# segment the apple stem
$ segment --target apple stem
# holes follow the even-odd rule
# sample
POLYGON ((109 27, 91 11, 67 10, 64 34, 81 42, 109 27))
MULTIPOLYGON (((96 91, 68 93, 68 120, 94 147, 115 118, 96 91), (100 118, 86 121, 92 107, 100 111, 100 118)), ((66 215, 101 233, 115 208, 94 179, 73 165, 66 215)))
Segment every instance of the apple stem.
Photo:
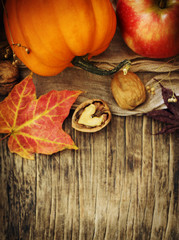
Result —
POLYGON ((162 9, 166 8, 167 3, 166 0, 159 0, 158 3, 159 7, 162 9))

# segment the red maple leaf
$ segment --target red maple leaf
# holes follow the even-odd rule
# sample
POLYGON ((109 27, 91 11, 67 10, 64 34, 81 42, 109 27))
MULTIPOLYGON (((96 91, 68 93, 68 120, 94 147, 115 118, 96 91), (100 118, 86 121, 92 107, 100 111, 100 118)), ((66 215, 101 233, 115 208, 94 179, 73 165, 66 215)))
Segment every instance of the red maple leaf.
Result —
POLYGON ((62 150, 66 148, 69 149, 77 149, 77 148, 70 136, 62 129, 63 122, 69 114, 70 108, 82 91, 68 91, 70 90, 57 91, 53 90, 37 99, 35 86, 32 79, 32 75, 28 75, 25 79, 15 86, 11 92, 0 104, 0 132, 9 135, 8 146, 11 152, 18 153, 21 157, 29 159, 34 159, 34 153, 51 154, 62 150))

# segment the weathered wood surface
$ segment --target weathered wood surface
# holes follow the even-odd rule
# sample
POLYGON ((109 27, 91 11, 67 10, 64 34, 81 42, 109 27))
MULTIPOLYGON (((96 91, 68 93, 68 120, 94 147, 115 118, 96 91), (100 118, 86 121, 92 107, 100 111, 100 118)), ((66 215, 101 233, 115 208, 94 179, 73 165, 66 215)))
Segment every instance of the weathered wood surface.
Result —
POLYGON ((80 149, 76 151, 67 150, 48 156, 37 154, 34 161, 27 160, 10 153, 7 147, 7 140, 0 142, 0 236, 1 240, 31 239, 36 240, 69 239, 109 240, 118 239, 157 240, 161 239, 170 240, 179 239, 178 176, 179 142, 179 136, 178 132, 168 135, 150 135, 159 130, 162 125, 146 117, 121 117, 113 116, 112 120, 106 128, 97 133, 91 134, 77 132, 71 128, 71 114, 65 121, 64 128, 66 132, 70 134, 80 149))
MULTIPOLYGON (((144 116, 137 117, 133 116, 114 116, 108 126, 99 132, 91 134, 78 132, 71 128, 72 111, 70 116, 65 120, 64 130, 70 134, 79 148, 77 151, 66 150, 49 156, 37 154, 34 161, 27 160, 9 152, 6 139, 0 142, 0 240, 79 240, 179 240, 179 201, 178 182, 179 168, 178 164, 179 156, 179 132, 168 135, 151 135, 152 132, 157 132, 163 125, 144 116)), ((74 88, 88 91, 77 100, 76 105, 88 98, 99 97, 107 101, 113 113, 121 115, 110 92, 110 78, 94 77, 90 74, 76 69, 67 69, 58 76, 50 78, 44 78, 34 75, 34 82, 36 86, 38 96, 54 89, 74 88)), ((138 72, 145 84, 150 77, 155 76, 156 69, 160 73, 178 70, 178 65, 164 64, 160 69, 155 66, 161 62, 141 59, 122 43, 119 48, 117 43, 120 36, 116 34, 108 50, 103 54, 94 59, 95 61, 110 62, 110 64, 117 63, 119 56, 123 57, 123 53, 133 60, 132 70, 138 72), (140 71, 151 71, 144 74, 140 71)), ((21 70, 22 77, 26 75, 27 70, 21 70)), ((112 0, 114 7, 116 6, 116 0, 112 0)))

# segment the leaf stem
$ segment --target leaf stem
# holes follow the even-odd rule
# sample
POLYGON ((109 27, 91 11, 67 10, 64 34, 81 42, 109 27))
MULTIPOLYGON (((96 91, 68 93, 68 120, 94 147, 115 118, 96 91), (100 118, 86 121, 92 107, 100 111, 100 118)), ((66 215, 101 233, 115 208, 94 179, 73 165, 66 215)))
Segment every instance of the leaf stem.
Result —
POLYGON ((71 62, 74 66, 79 67, 89 72, 99 75, 111 75, 115 73, 120 70, 120 69, 126 65, 127 65, 127 69, 129 69, 129 67, 131 64, 132 63, 128 60, 125 60, 119 63, 117 66, 110 70, 101 69, 94 65, 94 62, 90 62, 87 58, 86 60, 86 56, 76 56, 71 62))
POLYGON ((6 135, 2 138, 0 138, 0 141, 2 141, 11 135, 11 133, 10 133, 6 135))

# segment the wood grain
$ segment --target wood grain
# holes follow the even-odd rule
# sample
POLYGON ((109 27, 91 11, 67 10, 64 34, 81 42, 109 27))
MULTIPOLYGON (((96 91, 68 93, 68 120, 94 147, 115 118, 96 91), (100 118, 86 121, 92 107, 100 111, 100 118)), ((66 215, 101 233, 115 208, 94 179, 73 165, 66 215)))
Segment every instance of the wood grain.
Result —
MULTIPOLYGON (((53 89, 59 90, 64 89, 85 90, 73 107, 90 98, 101 98, 106 100, 113 114, 112 120, 107 127, 96 133, 82 133, 72 129, 71 124, 72 111, 63 126, 65 131, 71 135, 79 149, 59 152, 50 156, 37 154, 34 161, 27 160, 9 152, 8 147, 8 138, 0 142, 0 240, 179 240, 179 194, 178 190, 179 182, 178 178, 179 174, 179 131, 169 135, 151 135, 161 129, 162 124, 152 120, 143 115, 139 117, 133 116, 120 116, 127 115, 118 108, 111 94, 110 87, 111 77, 105 77, 95 76, 78 69, 67 69, 56 76, 47 78, 34 75, 34 82, 36 86, 38 97, 53 89)), ((117 28, 117 32, 107 51, 93 59, 104 63, 115 64, 125 56, 133 60, 132 70, 138 73, 144 83, 156 76, 156 66, 163 64, 163 62, 141 58, 126 47, 119 34, 117 28)), ((174 64, 166 63, 157 72, 161 74, 171 71, 175 72, 173 86, 178 92, 178 61, 174 64)), ((20 71, 22 80, 30 71, 24 68, 20 71)), ((117 0, 111 0, 115 9, 117 0)))
POLYGON ((82 239, 97 240, 104 239, 109 240, 114 239, 175 240, 179 239, 178 194, 178 182, 179 136, 177 132, 170 135, 150 135, 159 130, 162 125, 145 117, 119 117, 113 116, 111 123, 104 129, 97 133, 92 134, 77 132, 71 128, 71 115, 65 120, 64 130, 70 134, 79 148, 77 151, 66 150, 49 156, 37 154, 34 161, 27 160, 9 152, 7 145, 7 139, 0 143, 0 223, 0 239, 4 240, 27 239, 68 239, 82 239))

